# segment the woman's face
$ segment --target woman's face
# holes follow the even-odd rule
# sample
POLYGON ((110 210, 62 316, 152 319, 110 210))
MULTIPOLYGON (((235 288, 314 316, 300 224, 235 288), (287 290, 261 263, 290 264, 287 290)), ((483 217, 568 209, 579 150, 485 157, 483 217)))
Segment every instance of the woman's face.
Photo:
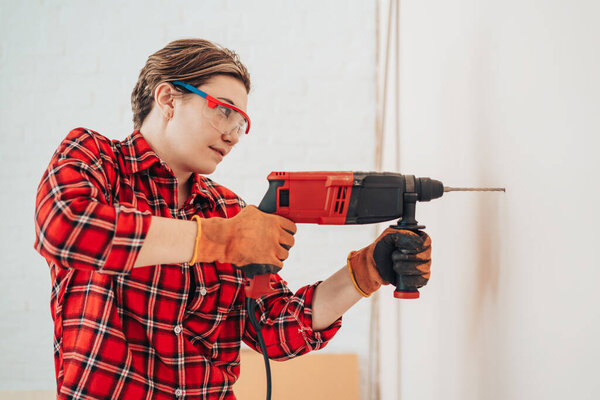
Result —
MULTIPOLYGON (((170 167, 175 171, 183 173, 192 172, 202 174, 210 174, 238 142, 239 138, 236 133, 224 134, 215 128, 208 119, 204 111, 207 106, 207 100, 196 94, 186 92, 186 96, 180 96, 175 99, 173 118, 167 123, 166 134, 173 154, 169 163, 170 167)), ((198 88, 209 95, 222 101, 231 104, 245 112, 247 108, 247 93, 244 84, 236 78, 225 75, 217 75, 198 88)))

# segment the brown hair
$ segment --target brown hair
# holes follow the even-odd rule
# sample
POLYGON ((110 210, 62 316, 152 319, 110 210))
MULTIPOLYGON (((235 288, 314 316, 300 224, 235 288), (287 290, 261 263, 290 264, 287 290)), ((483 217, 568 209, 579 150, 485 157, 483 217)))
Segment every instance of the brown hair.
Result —
MULTIPOLYGON (((132 92, 131 100, 133 115, 134 129, 138 130, 151 110, 154 103, 154 90, 160 83, 181 80, 196 87, 203 84, 216 75, 229 75, 241 80, 249 93, 250 89, 250 77, 246 68, 240 61, 236 53, 219 45, 203 39, 180 39, 172 42, 150 56, 141 71, 137 82, 132 92)), ((179 91, 184 92, 179 86, 174 88, 179 91)))

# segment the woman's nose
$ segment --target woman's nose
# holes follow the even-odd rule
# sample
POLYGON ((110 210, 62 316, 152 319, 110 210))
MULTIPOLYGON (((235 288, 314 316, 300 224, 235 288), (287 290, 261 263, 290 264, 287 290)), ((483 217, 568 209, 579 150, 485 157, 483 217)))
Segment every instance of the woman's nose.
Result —
POLYGON ((233 145, 237 144, 240 140, 238 130, 234 129, 228 133, 223 133, 222 136, 224 141, 233 145))

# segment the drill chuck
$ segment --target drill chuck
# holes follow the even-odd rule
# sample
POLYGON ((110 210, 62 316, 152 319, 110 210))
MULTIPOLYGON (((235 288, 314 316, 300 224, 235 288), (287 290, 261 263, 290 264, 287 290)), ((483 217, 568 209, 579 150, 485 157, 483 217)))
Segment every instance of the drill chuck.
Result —
POLYGON ((442 182, 425 177, 426 178, 415 178, 417 188, 415 189, 418 194, 418 201, 429 201, 441 197, 444 193, 444 187, 442 182))

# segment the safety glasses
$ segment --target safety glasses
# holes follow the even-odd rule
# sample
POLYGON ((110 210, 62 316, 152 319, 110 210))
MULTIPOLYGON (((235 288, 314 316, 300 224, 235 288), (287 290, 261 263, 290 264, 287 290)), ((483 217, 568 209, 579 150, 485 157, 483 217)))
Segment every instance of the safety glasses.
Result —
POLYGON ((223 134, 229 135, 237 132, 238 138, 242 138, 242 134, 248 134, 250 127, 250 120, 246 113, 234 106, 219 100, 198 89, 192 85, 181 81, 171 81, 172 84, 183 88, 204 98, 206 103, 202 110, 202 113, 213 127, 223 134))

